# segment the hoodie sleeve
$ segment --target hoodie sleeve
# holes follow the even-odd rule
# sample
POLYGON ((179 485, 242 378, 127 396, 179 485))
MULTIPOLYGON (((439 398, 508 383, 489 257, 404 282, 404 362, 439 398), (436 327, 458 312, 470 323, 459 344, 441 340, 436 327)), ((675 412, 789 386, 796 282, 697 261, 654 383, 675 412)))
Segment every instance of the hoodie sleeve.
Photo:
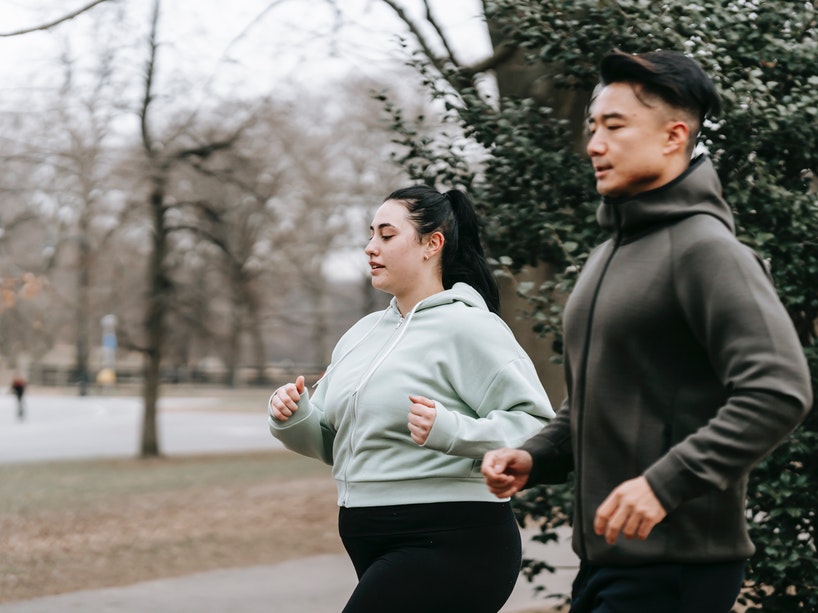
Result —
POLYGON ((684 501, 714 489, 723 490, 742 477, 781 442, 802 420, 811 406, 812 391, 805 357, 791 321, 765 272, 750 250, 731 239, 717 238, 681 246, 674 271, 679 302, 691 327, 706 350, 725 391, 725 402, 710 421, 675 445, 645 472, 645 476, 665 509, 671 511, 684 501))
POLYGON ((333 462, 332 450, 335 434, 325 421, 320 405, 323 387, 319 386, 316 402, 311 401, 309 393, 306 389, 298 403, 298 410, 286 421, 281 421, 273 417, 268 400, 268 415, 269 427, 272 435, 283 443, 286 448, 306 456, 318 459, 331 466, 333 462))
POLYGON ((436 402, 437 414, 425 446, 447 454, 479 459, 490 450, 502 447, 517 447, 543 428, 549 419, 555 414, 533 364, 506 327, 498 323, 482 328, 479 335, 471 334, 453 343, 462 358, 460 368, 452 377, 456 391, 470 411, 457 410, 436 402))

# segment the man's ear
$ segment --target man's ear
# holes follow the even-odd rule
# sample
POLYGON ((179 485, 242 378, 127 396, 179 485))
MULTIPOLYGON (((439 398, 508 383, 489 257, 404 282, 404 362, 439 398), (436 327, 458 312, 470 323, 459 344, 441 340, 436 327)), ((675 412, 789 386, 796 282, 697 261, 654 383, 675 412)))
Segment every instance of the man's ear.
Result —
POLYGON ((668 122, 667 126, 665 152, 668 153, 674 153, 681 149, 683 151, 687 151, 687 147, 690 136, 690 128, 686 122, 675 120, 668 122))

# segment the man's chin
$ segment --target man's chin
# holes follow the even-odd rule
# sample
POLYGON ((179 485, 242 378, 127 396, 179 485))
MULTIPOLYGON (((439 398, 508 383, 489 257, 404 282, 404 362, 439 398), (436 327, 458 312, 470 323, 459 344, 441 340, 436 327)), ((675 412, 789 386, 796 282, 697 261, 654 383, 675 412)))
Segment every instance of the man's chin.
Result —
POLYGON ((615 186, 597 183, 596 188, 597 192, 602 196, 608 198, 619 198, 627 196, 628 194, 627 190, 620 189, 615 186))

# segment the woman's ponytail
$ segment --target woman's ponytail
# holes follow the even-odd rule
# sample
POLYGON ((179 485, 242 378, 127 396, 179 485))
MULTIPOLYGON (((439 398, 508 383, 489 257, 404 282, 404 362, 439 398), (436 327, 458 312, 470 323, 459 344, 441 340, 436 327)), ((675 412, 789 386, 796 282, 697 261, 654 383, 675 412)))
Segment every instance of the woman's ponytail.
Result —
POLYGON ((470 198, 462 191, 454 189, 444 193, 450 203, 453 215, 452 237, 444 247, 442 271, 444 287, 448 288, 461 281, 473 286, 481 295, 492 312, 499 313, 499 290, 496 280, 489 267, 480 239, 478 219, 470 198))

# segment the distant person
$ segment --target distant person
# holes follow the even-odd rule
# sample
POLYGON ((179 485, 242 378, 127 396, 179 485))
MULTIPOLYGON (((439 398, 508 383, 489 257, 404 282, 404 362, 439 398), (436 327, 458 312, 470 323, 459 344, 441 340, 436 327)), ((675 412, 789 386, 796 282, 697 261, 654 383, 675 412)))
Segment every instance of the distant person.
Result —
POLYGON ((479 462, 486 451, 503 445, 519 445, 541 429, 554 412, 531 361, 498 314, 498 289, 480 244, 477 219, 470 199, 458 190, 442 193, 421 185, 393 192, 375 213, 366 249, 374 287, 393 296, 388 308, 360 319, 338 342, 326 373, 310 397, 302 376, 276 390, 269 400, 270 429, 288 448, 332 465, 338 491, 340 535, 360 580, 345 608, 344 613, 456 613, 497 613, 512 592, 521 566, 520 534, 508 500, 499 501, 484 487, 479 462))
POLYGON ((636 56, 614 51, 601 61, 601 85, 590 104, 588 150, 602 202, 596 218, 613 236, 592 252, 564 309, 564 361, 568 395, 554 420, 524 445, 487 452, 482 467, 489 489, 504 500, 526 486, 563 481, 569 468, 575 471, 573 547, 581 562, 572 593, 571 612, 727 613, 742 586, 746 561, 753 553, 744 509, 748 473, 802 421, 812 404, 810 378, 802 347, 761 261, 735 238, 733 217, 712 164, 705 154, 691 159, 697 135, 707 113, 720 106, 714 85, 696 62, 680 53, 659 51, 636 56))
POLYGON ((11 388, 17 399, 17 416, 19 421, 23 421, 25 417, 25 410, 24 399, 23 399, 26 386, 26 381, 21 375, 16 375, 12 381, 11 388))

